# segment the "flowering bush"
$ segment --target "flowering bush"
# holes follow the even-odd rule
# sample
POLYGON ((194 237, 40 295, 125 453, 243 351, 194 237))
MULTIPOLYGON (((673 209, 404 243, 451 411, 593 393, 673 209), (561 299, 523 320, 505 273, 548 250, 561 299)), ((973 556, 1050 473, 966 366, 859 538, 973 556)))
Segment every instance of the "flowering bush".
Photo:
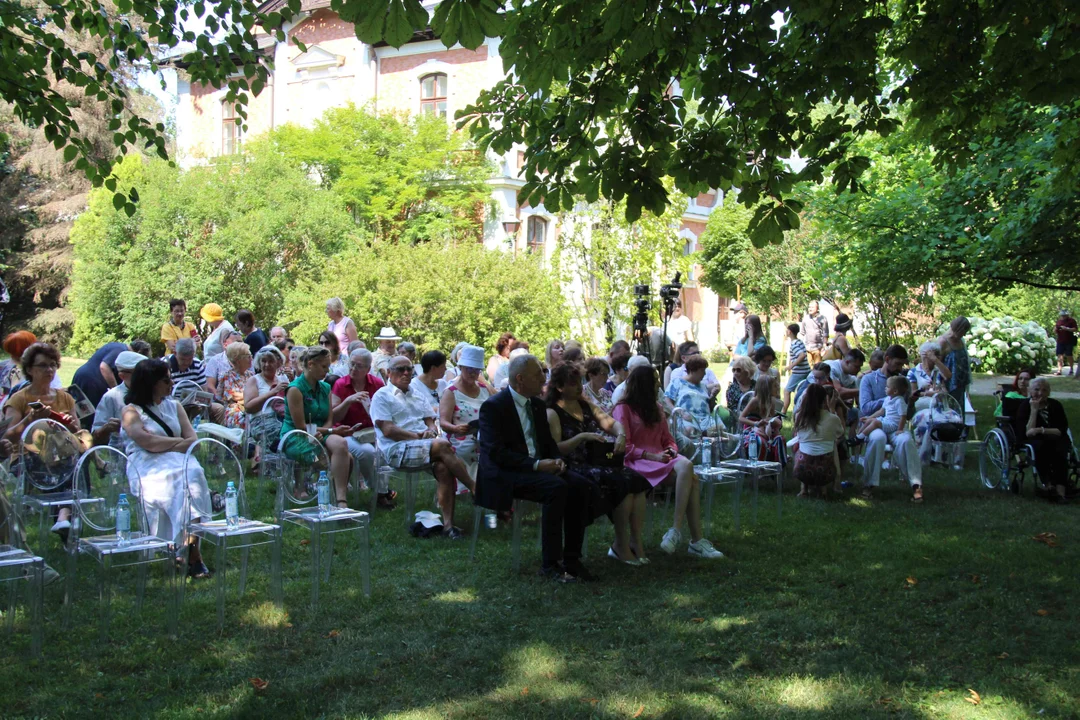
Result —
POLYGON ((1011 375, 1026 367, 1048 368, 1054 361, 1055 342, 1039 324, 1032 321, 1022 322, 1010 316, 1005 316, 988 320, 976 317, 969 318, 972 324, 971 330, 965 337, 973 370, 1011 375))

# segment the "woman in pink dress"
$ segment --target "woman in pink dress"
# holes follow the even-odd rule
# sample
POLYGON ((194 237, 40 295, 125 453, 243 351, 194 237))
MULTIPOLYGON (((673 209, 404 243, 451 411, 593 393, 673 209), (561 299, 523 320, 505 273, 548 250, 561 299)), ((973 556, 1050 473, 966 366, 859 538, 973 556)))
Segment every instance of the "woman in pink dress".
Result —
POLYGON ((626 436, 625 466, 644 476, 653 487, 673 477, 676 487, 676 504, 673 526, 664 534, 660 549, 671 555, 682 541, 682 521, 685 514, 690 534, 689 554, 716 560, 724 557, 702 534, 699 482, 689 459, 679 455, 676 443, 670 432, 662 410, 657 402, 657 377, 652 367, 641 366, 634 369, 627 378, 625 393, 613 411, 613 417, 625 428, 626 436))

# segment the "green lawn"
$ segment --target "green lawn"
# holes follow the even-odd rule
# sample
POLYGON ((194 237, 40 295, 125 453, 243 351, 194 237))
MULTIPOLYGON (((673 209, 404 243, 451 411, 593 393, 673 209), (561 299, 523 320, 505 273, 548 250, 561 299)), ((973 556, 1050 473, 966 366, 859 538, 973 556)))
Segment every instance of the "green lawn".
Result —
MULTIPOLYGON (((534 522, 527 522, 522 574, 510 571, 509 530, 482 531, 476 565, 468 563, 468 543, 414 540, 403 531, 402 509, 376 516, 373 531, 373 596, 361 595, 356 539, 339 536, 331 586, 325 587, 318 614, 309 609, 309 553, 298 527, 285 529, 285 613, 268 603, 264 553, 253 551, 248 590, 239 598, 231 575, 226 630, 216 633, 213 581, 190 584, 178 639, 164 636, 163 587, 153 576, 142 616, 134 614, 132 584, 116 593, 111 643, 98 644, 92 567, 80 563, 74 629, 60 628, 62 588, 47 589, 46 653, 42 662, 27 661, 28 639, 22 619, 0 653, 0 714, 6 717, 151 717, 633 718, 1076 718, 1080 712, 1080 579, 1080 510, 979 489, 974 445, 964 473, 931 468, 926 475, 927 501, 913 506, 895 473, 887 473, 878 501, 796 501, 789 482, 780 521, 770 492, 763 494, 758 525, 750 521, 750 492, 743 497, 744 534, 734 534, 726 494, 719 492, 712 537, 729 558, 713 564, 653 550, 651 566, 627 569, 600 556, 612 530, 607 524, 592 533, 589 563, 603 578, 593 585, 557 586, 533 576, 539 561, 534 522), (1056 532, 1059 548, 1032 541, 1041 532, 1056 532), (269 683, 258 692, 251 678, 269 683)), ((257 516, 270 520, 274 496, 254 482, 248 488, 257 516)), ((991 423, 991 399, 978 398, 981 431, 991 423)), ((471 507, 461 504, 458 524, 471 528, 471 507)), ((1080 428, 1080 401, 1068 401, 1070 418, 1080 428)), ((654 522, 651 543, 657 546, 663 523, 654 522)), ((49 561, 61 568, 55 545, 49 561)))

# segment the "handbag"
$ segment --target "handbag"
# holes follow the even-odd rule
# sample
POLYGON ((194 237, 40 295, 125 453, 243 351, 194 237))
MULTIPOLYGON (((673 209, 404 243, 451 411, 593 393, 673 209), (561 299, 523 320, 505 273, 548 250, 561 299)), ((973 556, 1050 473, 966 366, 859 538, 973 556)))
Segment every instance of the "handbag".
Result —
POLYGON ((622 467, 624 463, 625 453, 615 453, 615 442, 587 442, 585 446, 586 452, 586 460, 587 464, 599 467, 622 467))

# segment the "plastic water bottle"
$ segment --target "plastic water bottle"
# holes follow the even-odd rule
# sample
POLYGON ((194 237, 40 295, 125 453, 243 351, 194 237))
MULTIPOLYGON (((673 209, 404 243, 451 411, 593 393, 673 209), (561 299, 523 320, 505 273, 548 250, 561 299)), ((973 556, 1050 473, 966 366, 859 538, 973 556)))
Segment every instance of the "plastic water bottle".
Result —
POLYGON ((225 493, 225 501, 226 519, 228 527, 237 527, 239 524, 238 499, 237 490, 233 482, 229 481, 227 485, 225 493))
POLYGON ((201 415, 196 415, 193 422, 193 429, 197 432, 199 427, 201 423, 201 415))
POLYGON ((703 437, 701 441, 701 465, 704 467, 712 467, 712 445, 710 441, 703 437))
POLYGON ((331 509, 330 494, 330 486, 328 476, 326 471, 321 471, 317 483, 317 498, 320 515, 325 515, 329 513, 331 509))
POLYGON ((757 433, 751 433, 748 443, 748 455, 750 460, 757 461, 760 457, 760 440, 757 433))
POLYGON ((126 493, 120 493, 117 502, 115 513, 117 539, 120 544, 124 544, 130 541, 131 535, 130 527, 131 523, 131 514, 129 502, 126 493))

